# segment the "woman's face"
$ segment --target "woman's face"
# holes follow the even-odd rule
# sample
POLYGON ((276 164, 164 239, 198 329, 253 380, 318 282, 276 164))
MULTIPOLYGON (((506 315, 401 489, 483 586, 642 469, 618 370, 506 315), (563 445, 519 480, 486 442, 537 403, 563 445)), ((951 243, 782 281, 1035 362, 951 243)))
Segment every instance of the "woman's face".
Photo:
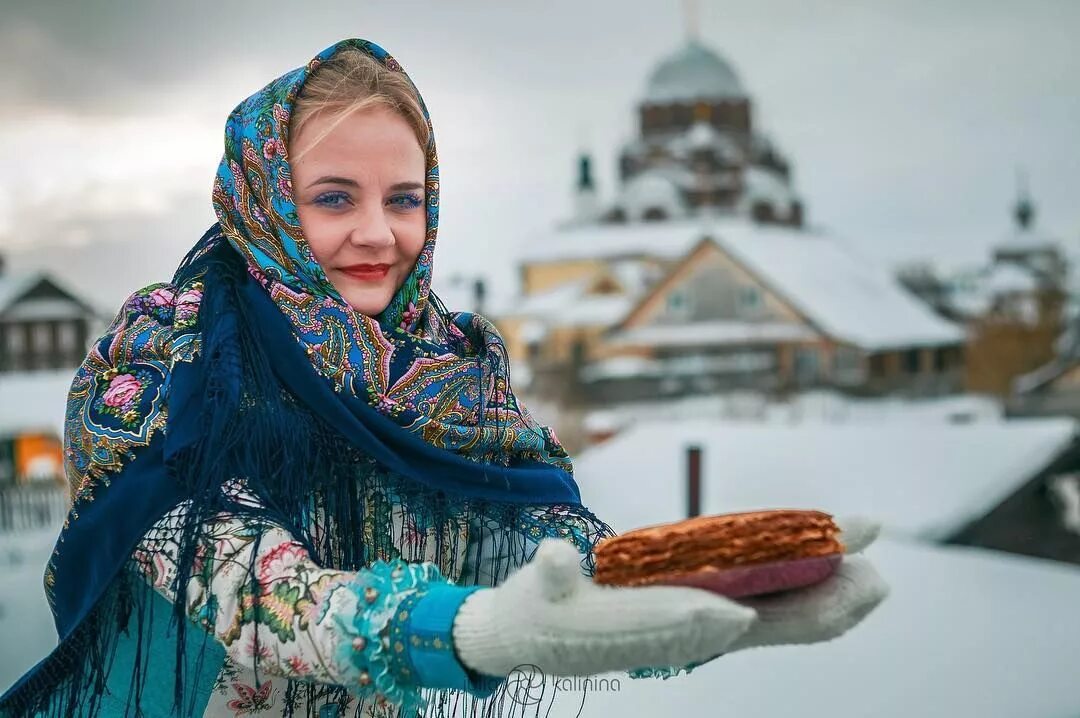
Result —
POLYGON ((379 107, 350 114, 309 150, 309 146, 333 123, 334 117, 316 116, 304 125, 300 134, 292 139, 289 154, 302 159, 291 164, 294 196, 303 234, 325 274, 346 301, 358 312, 374 317, 385 309, 412 269, 426 239, 425 192, 426 158, 408 122, 389 108, 379 107))

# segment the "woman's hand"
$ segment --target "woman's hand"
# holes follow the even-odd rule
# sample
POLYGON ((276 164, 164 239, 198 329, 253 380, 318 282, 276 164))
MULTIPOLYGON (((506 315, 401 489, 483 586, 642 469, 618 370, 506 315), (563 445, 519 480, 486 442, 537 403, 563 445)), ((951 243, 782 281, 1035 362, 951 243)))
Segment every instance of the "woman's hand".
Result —
POLYGON ((823 582, 809 587, 772 595, 737 599, 738 603, 753 608, 758 614, 752 626, 729 647, 729 652, 758 646, 817 643, 831 640, 845 633, 861 621, 887 597, 890 588, 865 557, 852 555, 862 551, 875 540, 880 530, 880 524, 862 517, 834 519, 841 530, 840 540, 845 544, 846 554, 836 572, 823 582))
POLYGON ((532 560, 496 587, 478 590, 463 602, 453 622, 453 638, 460 661, 474 671, 491 676, 504 676, 519 666, 534 665, 550 676, 582 676, 649 666, 684 665, 713 658, 724 651, 755 622, 755 610, 699 588, 667 586, 621 587, 598 585, 581 573, 579 553, 571 544, 558 539, 543 539, 532 560))

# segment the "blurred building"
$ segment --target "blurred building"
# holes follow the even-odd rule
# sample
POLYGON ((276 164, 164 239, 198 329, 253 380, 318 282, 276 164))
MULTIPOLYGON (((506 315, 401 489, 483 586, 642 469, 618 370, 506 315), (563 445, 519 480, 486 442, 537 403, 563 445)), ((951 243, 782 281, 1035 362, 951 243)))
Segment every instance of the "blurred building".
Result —
MULTIPOLYGON (((708 210, 754 217, 759 222, 802 226, 802 205, 792 189, 789 163, 777 147, 754 126, 753 103, 730 64, 692 37, 682 49, 660 62, 652 72, 637 111, 639 136, 624 144, 619 155, 620 190, 613 204, 596 215, 585 203, 576 220, 611 222, 655 221, 685 217, 708 210)), ((582 158, 578 191, 588 197, 591 183, 587 158, 582 158)))
POLYGON ((993 246, 991 257, 982 265, 945 272, 935 269, 929 262, 908 266, 899 273, 899 280, 943 317, 964 324, 968 330, 965 386, 969 391, 1005 397, 1010 396, 1018 379, 1042 368, 1044 372, 1019 384, 1028 391, 1055 371, 1049 367, 1056 356, 1061 357, 1063 352, 1054 348, 1068 343, 1067 339, 1060 341, 1069 304, 1071 268, 1060 240, 1040 230, 1035 221, 1035 205, 1022 185, 1013 213, 1015 227, 993 246))
POLYGON ((651 74, 638 113, 639 136, 623 146, 619 160, 620 187, 609 207, 600 202, 588 156, 579 159, 574 218, 528 243, 520 264, 522 294, 512 311, 502 313, 498 322, 516 366, 528 366, 529 393, 566 404, 590 407, 647 398, 672 398, 737 389, 782 393, 824 386, 861 394, 899 393, 934 395, 959 390, 964 372, 963 331, 905 291, 894 277, 826 233, 806 228, 803 206, 792 186, 790 162, 754 126, 752 101, 729 64, 695 39, 659 64, 651 74))
POLYGON ((85 358, 91 337, 99 335, 105 322, 87 300, 68 289, 56 278, 44 272, 6 273, 0 260, 0 530, 14 526, 27 516, 36 516, 49 507, 63 507, 63 501, 55 502, 52 493, 42 493, 41 488, 63 486, 62 449, 63 424, 66 396, 76 369, 85 358), (33 491, 17 491, 21 486, 33 491))
POLYGON ((102 320, 88 302, 66 288, 54 277, 42 272, 12 274, 3 272, 0 262, 0 373, 14 373, 38 370, 76 368, 85 356, 90 339, 101 328, 102 320))

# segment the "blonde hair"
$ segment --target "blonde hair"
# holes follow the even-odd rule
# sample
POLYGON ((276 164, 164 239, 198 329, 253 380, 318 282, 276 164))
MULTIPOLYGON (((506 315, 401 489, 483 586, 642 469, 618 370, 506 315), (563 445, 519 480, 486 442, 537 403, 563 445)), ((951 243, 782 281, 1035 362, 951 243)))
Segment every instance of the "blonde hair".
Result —
POLYGON ((387 107, 405 119, 413 129, 422 150, 427 153, 430 131, 415 89, 403 72, 388 69, 379 61, 357 48, 345 48, 318 67, 305 82, 295 102, 290 122, 289 132, 290 144, 310 120, 326 111, 334 120, 328 128, 308 146, 304 152, 290 158, 294 162, 315 146, 344 119, 352 113, 379 106, 387 107))

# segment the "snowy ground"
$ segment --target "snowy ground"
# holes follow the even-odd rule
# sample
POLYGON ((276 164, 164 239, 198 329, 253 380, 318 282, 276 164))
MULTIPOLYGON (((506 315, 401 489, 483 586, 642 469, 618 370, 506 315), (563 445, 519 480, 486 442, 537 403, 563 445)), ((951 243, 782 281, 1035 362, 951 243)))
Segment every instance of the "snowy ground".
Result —
POLYGON ((44 593, 42 581, 45 566, 53 548, 58 532, 57 526, 33 531, 0 534, 0 634, 3 638, 0 648, 0 694, 27 669, 47 654, 55 644, 56 636, 51 614, 44 593))

